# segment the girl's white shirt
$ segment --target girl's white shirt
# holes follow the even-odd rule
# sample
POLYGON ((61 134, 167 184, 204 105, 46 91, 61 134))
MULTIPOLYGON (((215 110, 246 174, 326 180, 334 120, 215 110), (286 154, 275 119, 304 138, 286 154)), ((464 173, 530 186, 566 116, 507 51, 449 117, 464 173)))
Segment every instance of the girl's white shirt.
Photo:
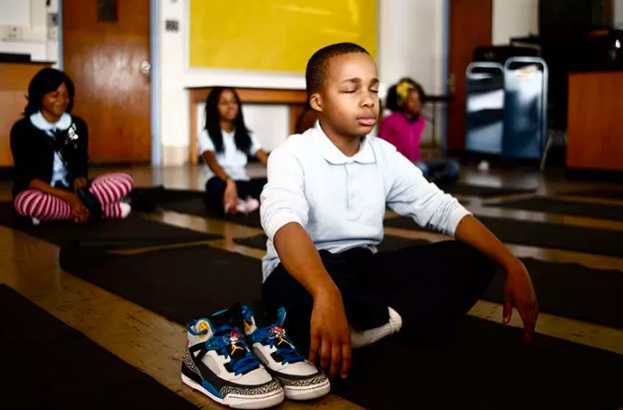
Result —
MULTIPOLYGON (((248 133, 251 140, 251 145, 248 152, 241 151, 236 147, 234 138, 235 134, 235 129, 230 132, 221 129, 223 140, 223 152, 218 153, 206 129, 203 129, 199 136, 198 155, 202 155, 206 151, 216 152, 216 160, 228 176, 233 179, 246 181, 250 179, 246 171, 246 166, 248 161, 247 154, 254 156, 261 147, 259 143, 252 133, 248 133)), ((215 175, 213 173, 208 167, 208 179, 215 175)))
MULTIPOLYGON (((72 122, 71 115, 67 113, 63 113, 57 122, 53 123, 48 122, 40 111, 31 115, 30 118, 31 123, 37 128, 46 132, 46 133, 50 138, 54 138, 53 131, 58 130, 64 131, 70 127, 72 122)), ((59 154, 55 152, 54 155, 52 178, 50 182, 50 186, 55 186, 59 182, 68 187, 68 183, 66 179, 68 172, 59 154)))

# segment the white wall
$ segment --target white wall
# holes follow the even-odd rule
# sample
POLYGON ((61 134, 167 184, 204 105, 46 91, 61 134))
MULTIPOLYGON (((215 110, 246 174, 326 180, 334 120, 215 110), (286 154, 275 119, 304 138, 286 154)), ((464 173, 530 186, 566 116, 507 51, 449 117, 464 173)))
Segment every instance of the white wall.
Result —
POLYGON ((281 143, 289 133, 289 110, 287 105, 244 104, 243 111, 245 122, 249 128, 259 138, 264 149, 271 151, 281 143))
POLYGON ((389 86, 402 77, 409 76, 419 82, 428 93, 437 94, 444 92, 445 88, 445 81, 442 77, 443 67, 445 60, 443 53, 444 17, 444 0, 379 0, 379 67, 381 79, 384 85, 389 86))
MULTIPOLYGON (((446 19, 445 12, 447 5, 447 0, 379 0, 379 56, 378 61, 383 94, 387 87, 393 84, 402 77, 411 77, 422 85, 427 94, 441 95, 446 94, 446 72, 447 58, 444 47, 444 38, 446 34, 446 19)), ((422 138, 424 144, 430 143, 432 139, 432 127, 428 125, 422 138)), ((440 121, 445 115, 445 107, 439 106, 437 114, 440 121)), ((423 114, 431 119, 433 114, 428 106, 423 114)))
POLYGON ((538 34, 538 0, 493 0, 492 40, 494 45, 501 45, 508 44, 512 37, 524 37, 533 34, 538 34))
POLYGON ((614 24, 618 29, 622 29, 623 31, 623 0, 614 0, 614 12, 613 10, 614 18, 614 24))
MULTIPOLYGON (((189 158, 189 111, 186 86, 200 86, 225 85, 231 86, 304 89, 305 83, 303 75, 252 72, 236 70, 197 69, 188 67, 187 33, 188 29, 188 0, 160 0, 160 63, 161 73, 160 118, 161 140, 164 165, 184 164, 189 158), (164 29, 166 20, 178 20, 179 32, 169 32, 164 29)), ((379 0, 379 68, 383 91, 396 80, 404 76, 411 76, 422 84, 429 93, 438 94, 443 93, 445 86, 444 73, 445 57, 443 53, 444 9, 447 0, 379 0)), ((267 147, 271 147, 287 136, 276 133, 287 133, 288 126, 283 107, 268 108, 259 106, 245 108, 248 125, 267 147), (252 126, 256 118, 260 125, 252 126)))
POLYGON ((0 25, 5 25, 26 26, 30 24, 30 3, 22 0, 0 0, 0 9, 4 11, 0 16, 0 25))
POLYGON ((31 54, 32 61, 51 61, 56 62, 58 58, 57 27, 48 24, 48 13, 58 13, 58 0, 51 1, 49 6, 46 6, 46 0, 0 0, 0 8, 6 15, 1 22, 10 24, 0 24, 0 52, 31 54), (11 17, 10 21, 6 20, 11 17))

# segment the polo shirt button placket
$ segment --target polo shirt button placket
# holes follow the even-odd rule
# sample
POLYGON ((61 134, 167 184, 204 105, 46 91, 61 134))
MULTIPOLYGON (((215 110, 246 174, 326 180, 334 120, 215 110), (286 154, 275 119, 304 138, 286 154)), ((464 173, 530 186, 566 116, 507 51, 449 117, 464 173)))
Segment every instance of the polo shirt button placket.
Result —
POLYGON ((346 193, 347 197, 347 218, 350 220, 357 220, 360 216, 359 208, 357 202, 356 203, 357 196, 353 189, 354 183, 353 179, 355 176, 353 170, 354 163, 347 163, 345 166, 346 170, 347 180, 347 189, 346 193))

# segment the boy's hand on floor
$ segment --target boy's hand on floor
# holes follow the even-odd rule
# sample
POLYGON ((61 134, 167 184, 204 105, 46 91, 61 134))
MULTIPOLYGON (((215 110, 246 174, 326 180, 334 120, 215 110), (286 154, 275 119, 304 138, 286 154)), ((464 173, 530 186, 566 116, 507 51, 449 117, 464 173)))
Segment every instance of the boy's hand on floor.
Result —
POLYGON ((506 268, 506 280, 504 290, 503 321, 505 324, 510 323, 513 305, 517 309, 524 324, 524 338, 528 343, 532 340, 539 310, 537 299, 530 276, 524 264, 516 258, 513 263, 506 268))
POLYGON ((339 374, 342 378, 347 378, 351 363, 351 353, 350 332, 339 289, 334 291, 327 292, 317 296, 314 300, 310 326, 310 333, 311 339, 309 357, 310 362, 315 362, 319 354, 320 357, 320 365, 325 371, 329 368, 329 375, 333 378, 339 374))

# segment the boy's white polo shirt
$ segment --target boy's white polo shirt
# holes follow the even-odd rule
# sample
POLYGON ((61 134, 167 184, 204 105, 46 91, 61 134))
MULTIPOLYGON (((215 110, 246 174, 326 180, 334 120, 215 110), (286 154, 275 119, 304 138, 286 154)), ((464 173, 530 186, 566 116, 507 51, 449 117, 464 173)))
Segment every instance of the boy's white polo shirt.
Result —
POLYGON ((464 216, 470 213, 456 199, 442 191, 423 177, 421 171, 396 150, 394 146, 379 138, 368 136, 363 139, 358 152, 351 157, 344 155, 326 136, 318 122, 315 127, 302 134, 292 135, 270 155, 267 168, 268 181, 261 195, 261 223, 268 237, 266 254, 263 260, 264 281, 280 261, 273 244, 274 234, 286 224, 292 222, 298 223, 304 227, 318 250, 326 250, 335 253, 356 247, 369 247, 374 251, 383 238, 383 221, 386 205, 400 215, 411 216, 418 225, 432 228, 453 236, 457 225, 464 216))

